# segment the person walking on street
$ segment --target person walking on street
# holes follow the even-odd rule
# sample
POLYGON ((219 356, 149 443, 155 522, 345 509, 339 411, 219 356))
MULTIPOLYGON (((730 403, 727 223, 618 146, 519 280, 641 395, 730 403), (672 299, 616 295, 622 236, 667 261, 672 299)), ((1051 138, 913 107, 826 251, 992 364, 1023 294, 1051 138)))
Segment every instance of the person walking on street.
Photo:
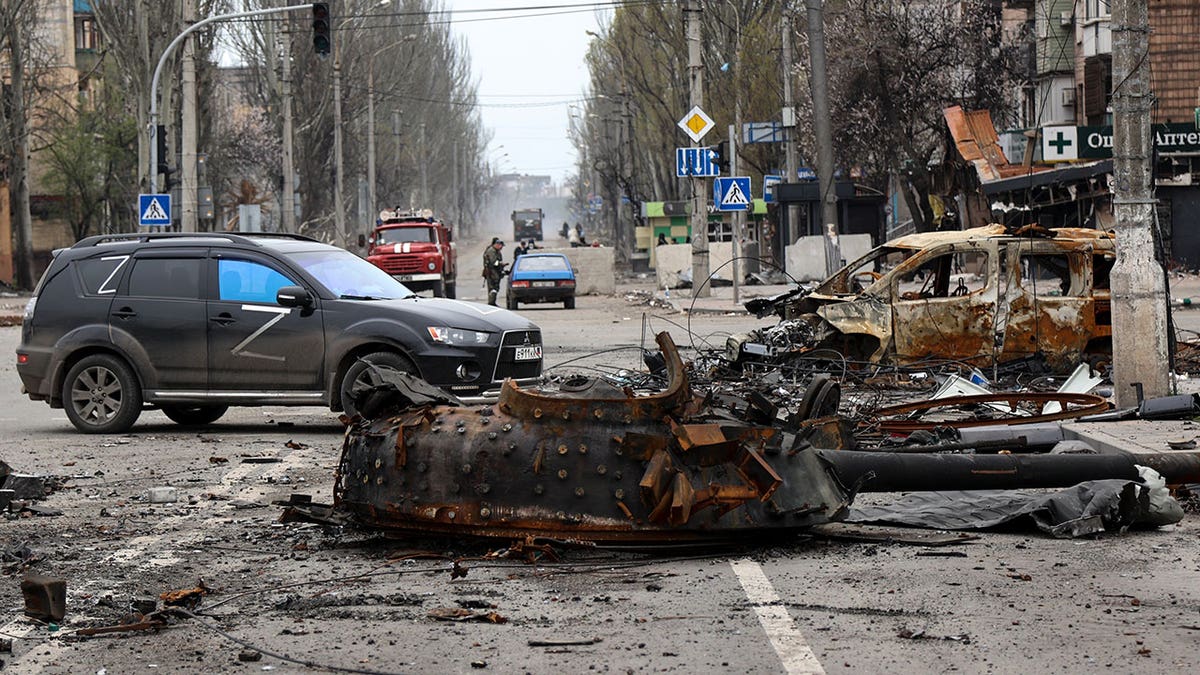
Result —
POLYGON ((581 246, 580 239, 580 230, 578 225, 576 225, 576 228, 569 231, 569 245, 573 248, 581 246))
POLYGON ((502 250, 505 243, 495 236, 483 255, 483 277, 486 281, 488 290, 488 305, 497 306, 497 298, 500 286, 500 282, 505 273, 502 250))
POLYGON ((529 246, 525 240, 521 240, 518 245, 514 250, 513 254, 513 258, 514 262, 521 256, 528 252, 529 246))

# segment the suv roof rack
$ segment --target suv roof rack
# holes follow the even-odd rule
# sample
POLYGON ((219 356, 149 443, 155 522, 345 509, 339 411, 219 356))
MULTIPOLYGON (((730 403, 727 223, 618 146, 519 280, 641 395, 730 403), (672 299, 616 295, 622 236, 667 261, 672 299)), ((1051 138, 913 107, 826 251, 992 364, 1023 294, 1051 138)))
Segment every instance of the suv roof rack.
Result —
POLYGON ((254 238, 280 238, 319 243, 314 239, 303 235, 288 233, 235 233, 201 232, 192 233, 176 232, 161 232, 157 233, 125 233, 98 235, 87 237, 75 243, 71 248, 82 248, 91 247, 107 243, 125 241, 137 241, 146 242, 154 240, 183 239, 219 239, 242 244, 256 246, 262 246, 262 242, 254 241, 254 238))

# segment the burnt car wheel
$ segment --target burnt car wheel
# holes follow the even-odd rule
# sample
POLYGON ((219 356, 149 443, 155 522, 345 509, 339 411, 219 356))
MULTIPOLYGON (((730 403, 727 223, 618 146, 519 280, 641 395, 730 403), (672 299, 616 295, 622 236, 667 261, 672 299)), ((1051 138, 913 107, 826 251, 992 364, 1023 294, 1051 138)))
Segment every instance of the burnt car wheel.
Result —
POLYGON ((356 383, 372 386, 381 383, 378 375, 369 365, 384 368, 389 368, 416 375, 420 374, 410 360, 399 354, 392 352, 374 352, 359 358, 348 369, 339 389, 342 409, 347 416, 354 417, 359 411, 353 400, 352 392, 356 383))
POLYGON ((205 425, 216 421, 227 412, 229 406, 205 405, 164 405, 160 408, 168 418, 181 425, 192 426, 205 425))
POLYGON ((122 433, 131 428, 141 413, 142 396, 138 380, 127 364, 115 356, 104 354, 95 354, 79 360, 68 372, 64 381, 62 393, 63 405, 68 418, 78 431, 85 433, 122 433))

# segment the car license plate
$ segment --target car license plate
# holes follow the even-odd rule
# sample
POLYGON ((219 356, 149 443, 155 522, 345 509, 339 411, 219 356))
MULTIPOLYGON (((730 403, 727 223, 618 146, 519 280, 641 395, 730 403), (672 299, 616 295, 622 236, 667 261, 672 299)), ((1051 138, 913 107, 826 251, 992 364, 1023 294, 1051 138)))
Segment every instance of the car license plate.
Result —
POLYGON ((552 287, 555 285, 554 281, 534 281, 532 286, 539 287, 552 287))
POLYGON ((515 348, 515 360, 519 361, 534 360, 538 360, 542 358, 542 351, 540 346, 524 346, 515 348))
POLYGON ((407 281, 413 281, 413 274, 401 274, 399 275, 393 275, 396 279, 402 282, 407 281))

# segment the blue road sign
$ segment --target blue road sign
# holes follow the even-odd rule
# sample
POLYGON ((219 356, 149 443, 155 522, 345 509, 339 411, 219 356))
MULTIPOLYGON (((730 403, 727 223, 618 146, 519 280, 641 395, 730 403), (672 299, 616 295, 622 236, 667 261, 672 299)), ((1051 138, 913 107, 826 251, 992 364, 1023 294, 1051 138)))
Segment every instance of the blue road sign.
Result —
POLYGON ((714 162, 718 154, 709 147, 688 148, 676 148, 676 177, 715 177, 720 175, 720 171, 714 162))
POLYGON ((817 176, 814 169, 807 167, 797 167, 797 178, 800 180, 816 180, 817 176))
POLYGON ((138 210, 139 216, 139 225, 153 227, 169 226, 172 222, 171 213, 171 198, 169 194, 139 194, 138 210))
POLYGON ((742 135, 742 142, 745 144, 783 142, 785 139, 784 128, 780 122, 750 122, 743 124, 742 135))
POLYGON ((782 182, 782 175, 763 175, 763 199, 765 203, 776 203, 775 186, 782 182))
POLYGON ((728 178, 717 178, 714 182, 714 201, 719 211, 749 211, 751 206, 751 177, 730 177, 728 178))

